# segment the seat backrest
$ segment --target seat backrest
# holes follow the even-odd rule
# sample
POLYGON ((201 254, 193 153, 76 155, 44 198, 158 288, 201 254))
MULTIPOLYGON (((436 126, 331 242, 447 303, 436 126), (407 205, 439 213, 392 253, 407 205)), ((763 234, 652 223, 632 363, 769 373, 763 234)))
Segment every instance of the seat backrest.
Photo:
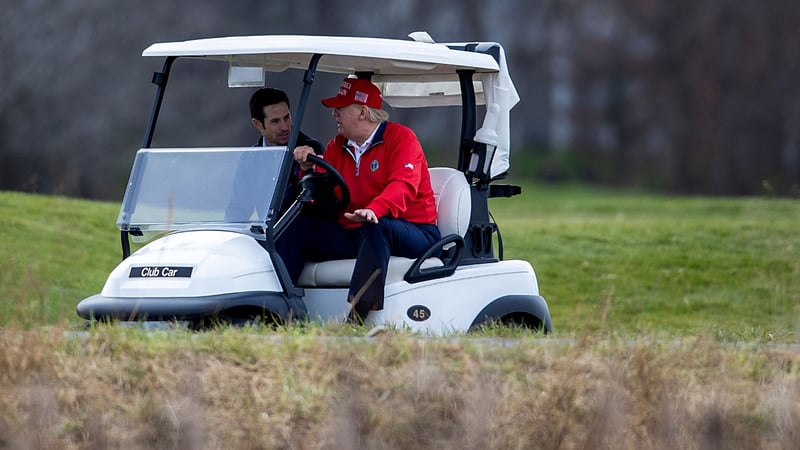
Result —
POLYGON ((445 167, 431 167, 429 171, 437 207, 437 225, 442 236, 455 233, 464 236, 468 228, 471 214, 471 198, 470 187, 463 173, 453 168, 445 167))

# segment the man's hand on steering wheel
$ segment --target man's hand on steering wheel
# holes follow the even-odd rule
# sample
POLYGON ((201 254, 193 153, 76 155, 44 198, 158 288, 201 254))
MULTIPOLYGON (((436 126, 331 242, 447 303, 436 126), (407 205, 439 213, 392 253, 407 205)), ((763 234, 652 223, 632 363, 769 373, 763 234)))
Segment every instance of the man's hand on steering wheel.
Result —
POLYGON ((294 149, 293 154, 294 159, 298 164, 300 166, 301 170, 306 171, 312 169, 314 164, 306 159, 308 155, 315 155, 313 148, 309 146, 299 146, 294 149))
MULTIPOLYGON (((319 186, 319 183, 313 180, 326 180, 324 183, 325 189, 329 191, 333 202, 329 207, 335 211, 339 211, 345 208, 350 202, 350 195, 348 187, 344 179, 337 169, 321 157, 313 153, 313 150, 307 146, 301 146, 294 150, 295 159, 304 171, 306 167, 311 168, 315 165, 324 170, 324 173, 315 172, 307 175, 299 182, 304 186, 305 191, 307 186, 309 191, 316 198, 315 191, 320 192, 312 186, 319 186), (337 197, 333 192, 336 187, 339 187, 340 197, 337 197)), ((327 195, 320 193, 322 198, 328 197, 327 195)))

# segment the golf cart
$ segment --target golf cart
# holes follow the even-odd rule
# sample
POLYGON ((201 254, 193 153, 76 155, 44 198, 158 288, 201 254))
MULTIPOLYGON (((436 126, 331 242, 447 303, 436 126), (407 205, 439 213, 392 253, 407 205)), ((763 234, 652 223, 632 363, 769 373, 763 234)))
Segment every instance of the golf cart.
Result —
POLYGON ((324 171, 304 177, 298 197, 285 212, 280 210, 293 162, 292 155, 317 73, 329 73, 368 78, 382 90, 384 101, 395 109, 461 105, 460 145, 456 167, 430 167, 442 240, 416 260, 392 256, 387 274, 384 309, 370 312, 366 323, 438 334, 468 331, 490 323, 514 324, 551 332, 551 319, 546 301, 540 296, 535 272, 526 260, 502 260, 502 241, 496 224, 489 218, 488 199, 521 194, 520 187, 497 183, 509 170, 509 111, 519 100, 507 69, 503 47, 494 42, 435 44, 426 33, 411 33, 412 40, 318 36, 244 36, 153 44, 142 55, 166 58, 162 70, 152 77, 157 89, 142 149, 137 152, 116 224, 121 231, 122 261, 110 274, 100 294, 83 299, 77 306, 78 315, 87 320, 187 322, 193 326, 257 320, 284 324, 299 320, 343 322, 351 305, 346 301, 354 260, 309 262, 295 286, 274 246, 299 213, 334 190, 339 194, 329 206, 341 209, 347 202, 348 190, 340 174, 320 157, 313 160, 324 171), (229 87, 263 87, 266 73, 296 69, 302 78, 301 94, 293 112, 293 128, 287 147, 150 148, 172 64, 183 58, 210 60, 227 70, 229 87), (499 257, 495 255, 494 238, 498 237, 499 257), (142 245, 132 254, 131 242, 142 245), (478 109, 484 113, 478 129, 478 109))

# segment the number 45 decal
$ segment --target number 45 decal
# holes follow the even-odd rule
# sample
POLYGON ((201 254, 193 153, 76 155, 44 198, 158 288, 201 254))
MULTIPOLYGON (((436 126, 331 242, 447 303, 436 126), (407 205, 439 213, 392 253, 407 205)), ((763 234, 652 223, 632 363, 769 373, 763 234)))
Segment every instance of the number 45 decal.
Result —
POLYGON ((414 321, 421 322, 429 319, 431 314, 430 309, 425 306, 421 305, 413 305, 407 310, 407 314, 410 319, 414 321))

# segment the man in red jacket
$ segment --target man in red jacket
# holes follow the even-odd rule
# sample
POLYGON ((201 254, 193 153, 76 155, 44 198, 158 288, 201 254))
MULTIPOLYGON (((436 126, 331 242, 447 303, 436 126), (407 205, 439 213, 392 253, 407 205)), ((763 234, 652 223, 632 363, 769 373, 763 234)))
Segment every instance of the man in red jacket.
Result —
MULTIPOLYGON (((338 126, 338 133, 326 146, 323 158, 340 172, 348 186, 351 196, 350 202, 339 215, 336 223, 308 217, 299 216, 277 242, 277 248, 295 284, 306 261, 356 258, 348 299, 351 304, 350 321, 362 323, 370 311, 383 309, 384 288, 388 263, 390 255, 416 258, 441 237, 436 222, 436 207, 426 159, 418 139, 412 130, 400 124, 388 121, 388 113, 382 109, 382 98, 378 87, 365 79, 345 78, 336 96, 322 100, 323 105, 330 108, 338 126)), ((299 146, 294 151, 294 157, 302 169, 309 170, 314 166, 306 160, 306 156, 315 152, 310 146, 299 146)))

